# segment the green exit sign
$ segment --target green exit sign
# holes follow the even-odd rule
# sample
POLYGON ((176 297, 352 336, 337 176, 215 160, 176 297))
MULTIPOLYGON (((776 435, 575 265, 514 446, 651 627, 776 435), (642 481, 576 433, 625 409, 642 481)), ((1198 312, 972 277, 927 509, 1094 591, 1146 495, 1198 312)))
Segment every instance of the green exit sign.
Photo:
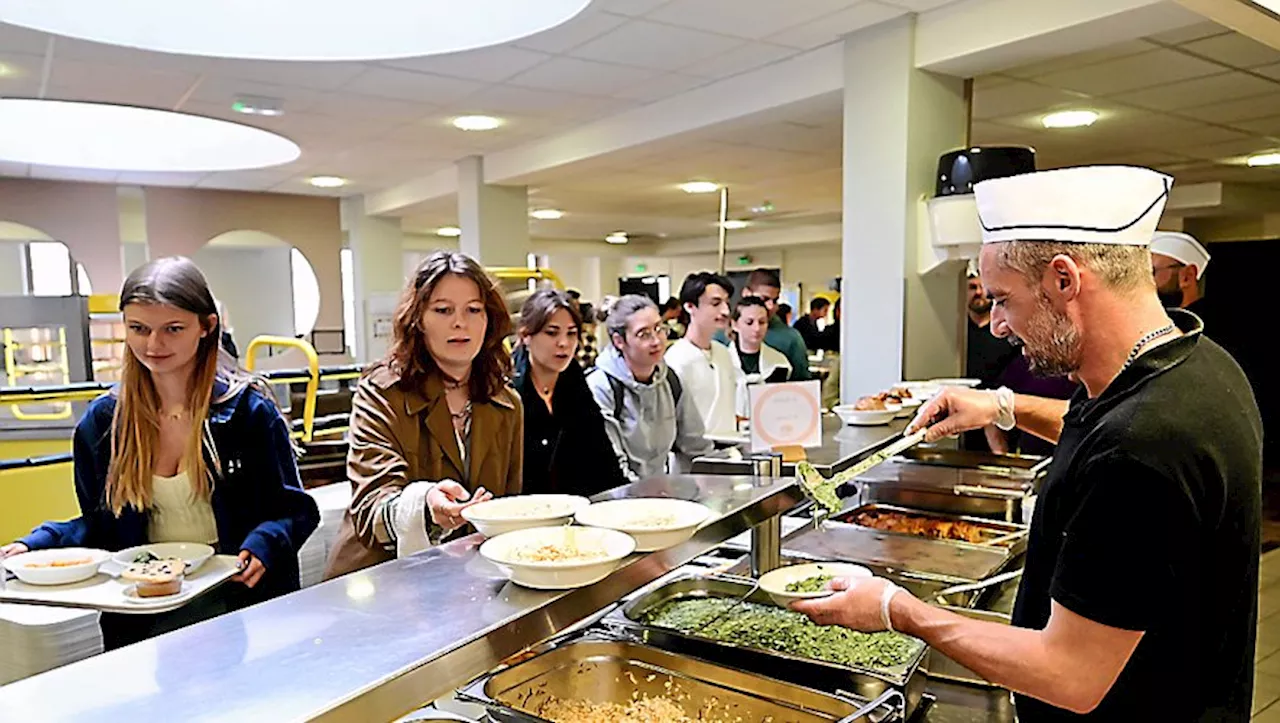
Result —
POLYGON ((749 265, 752 261, 752 257, 748 255, 743 255, 738 257, 737 262, 740 265, 749 265))
POLYGON ((636 264, 636 273, 645 273, 647 270, 647 264, 636 264))

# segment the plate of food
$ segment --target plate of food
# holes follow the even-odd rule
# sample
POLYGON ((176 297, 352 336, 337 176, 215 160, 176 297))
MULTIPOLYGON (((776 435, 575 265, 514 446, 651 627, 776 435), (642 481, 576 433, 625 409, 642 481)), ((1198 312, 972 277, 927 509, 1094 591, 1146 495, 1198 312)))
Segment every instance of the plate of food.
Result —
POLYGON ((616 530, 565 526, 528 528, 499 535, 484 542, 480 548, 480 555, 506 573, 512 582, 527 587, 548 590, 570 589, 592 584, 607 577, 623 559, 635 551, 636 541, 630 536, 616 530))
POLYGON ((856 579, 872 577, 872 572, 863 566, 845 563, 831 562, 822 562, 787 566, 776 569, 759 577, 759 585, 778 606, 786 608, 794 601, 828 596, 836 592, 829 588, 829 583, 836 578, 856 579))
POLYGON ((890 423, 902 409, 901 405, 890 401, 887 394, 879 394, 871 396, 861 397, 855 404, 835 406, 832 410, 846 425, 865 426, 876 426, 890 423))
POLYGON ((671 498, 632 498, 606 501, 595 503, 577 513, 577 521, 584 526, 616 530, 626 533, 636 540, 636 552, 653 552, 681 543, 692 537, 699 527, 713 516, 712 510, 701 503, 671 498))
POLYGON ((577 512, 591 503, 583 496, 556 494, 539 494, 535 495, 519 495, 492 499, 466 508, 462 512, 462 517, 486 537, 494 537, 504 533, 526 528, 562 525, 571 522, 577 512))
POLYGON ((142 564, 160 561, 178 559, 185 563, 185 574, 195 573, 215 552, 211 546, 199 543, 173 542, 170 543, 154 543, 127 548, 116 553, 111 558, 113 562, 124 568, 134 564, 142 564))
POLYGON ((124 594, 126 600, 137 603, 146 603, 157 599, 177 596, 182 594, 187 565, 180 557, 154 559, 128 564, 120 575, 121 580, 131 584, 125 589, 124 594))
POLYGON ((22 582, 34 585, 59 585, 75 583, 91 578, 98 573, 100 566, 111 557, 111 552, 89 548, 59 548, 26 552, 3 560, 3 566, 22 582))

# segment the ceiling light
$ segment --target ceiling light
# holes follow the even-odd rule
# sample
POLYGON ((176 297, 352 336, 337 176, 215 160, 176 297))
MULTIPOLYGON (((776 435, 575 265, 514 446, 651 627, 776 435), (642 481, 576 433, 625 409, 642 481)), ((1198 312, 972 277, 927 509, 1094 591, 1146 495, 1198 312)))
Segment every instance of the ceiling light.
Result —
POLYGON ((282 101, 278 99, 252 96, 241 96, 232 103, 232 111, 243 114, 275 117, 283 115, 282 101))
POLYGON ((296 144, 280 135, 234 122, 162 110, 94 103, 28 99, 0 99, 0 160, 39 165, 105 170, 151 172, 209 172, 263 168, 295 161, 302 153, 296 144))
POLYGON ((553 28, 575 17, 590 4, 590 0, 479 0, 448 4, 448 12, 440 12, 442 3, 417 0, 365 0, 359 12, 379 19, 378 23, 352 22, 352 5, 344 0, 273 0, 267 4, 250 0, 115 0, 111 2, 86 2, 82 0, 6 0, 0 4, 0 22, 79 39, 153 51, 224 58, 307 61, 361 61, 434 55, 501 45, 553 28))
POLYGON ((13 66, 4 63, 0 63, 0 78, 15 77, 19 74, 18 69, 13 66))
POLYGON ((530 217, 540 220, 558 220, 564 216, 564 212, 557 209, 539 209, 531 212, 530 217))
POLYGON ((1247 165, 1251 167, 1264 167, 1280 165, 1280 152, 1271 152, 1248 157, 1246 161, 1247 165))
POLYGON ((627 233, 619 231, 620 232, 615 232, 606 237, 606 242, 617 245, 629 243, 627 233))
POLYGON ((322 188, 338 188, 344 186, 348 183, 347 179, 341 177, 321 175, 311 177, 308 181, 313 187, 322 188))
POLYGON ((464 131, 486 131, 495 129, 503 125, 503 120, 491 116, 481 115, 471 115, 454 118, 451 122, 454 127, 464 131))
POLYGON ((437 236, 454 238, 462 236, 462 232, 460 228, 451 226, 438 228, 436 232, 437 236))
POLYGON ((713 193, 719 190, 720 187, 718 183, 708 181, 690 181, 679 185, 679 188, 686 193, 695 194, 700 194, 713 193))
POLYGON ((727 230, 734 230, 745 229, 751 225, 750 221, 743 220, 731 219, 717 225, 727 230))
POLYGON ((1041 120, 1043 127, 1052 129, 1074 128, 1091 126, 1100 117, 1099 113, 1089 110, 1073 110, 1052 113, 1044 116, 1041 120))

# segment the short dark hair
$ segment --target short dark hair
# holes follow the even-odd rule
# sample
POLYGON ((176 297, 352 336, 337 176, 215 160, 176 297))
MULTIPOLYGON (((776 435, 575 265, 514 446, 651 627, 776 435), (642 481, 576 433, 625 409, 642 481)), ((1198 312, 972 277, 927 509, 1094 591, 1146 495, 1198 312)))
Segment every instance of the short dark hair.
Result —
POLYGON ((575 301, 580 301, 581 297, 581 293, 575 289, 568 289, 565 293, 572 299, 575 301))
POLYGON ((663 313, 670 311, 679 310, 681 307, 680 301, 674 297, 669 297, 667 301, 663 302, 660 309, 663 313))
POLYGON ((745 296, 739 299, 733 310, 732 319, 735 321, 739 320, 742 310, 749 307, 758 307, 768 312, 767 306, 762 298, 755 296, 745 296))
POLYGON ((777 312, 779 316, 785 317, 790 314, 793 310, 789 303, 782 303, 777 306, 777 312))
POLYGON ((830 301, 823 297, 814 297, 809 304, 810 313, 817 312, 830 306, 830 301))
POLYGON ((721 287, 730 298, 734 293, 734 288, 732 283, 727 277, 709 272, 699 272, 688 275, 682 285, 679 297, 680 305, 689 304, 698 305, 700 299, 709 286, 715 285, 721 287))
POLYGON ((746 288, 751 289, 765 287, 781 289, 781 283, 778 271, 771 269, 757 269, 752 271, 748 277, 746 284, 746 288))

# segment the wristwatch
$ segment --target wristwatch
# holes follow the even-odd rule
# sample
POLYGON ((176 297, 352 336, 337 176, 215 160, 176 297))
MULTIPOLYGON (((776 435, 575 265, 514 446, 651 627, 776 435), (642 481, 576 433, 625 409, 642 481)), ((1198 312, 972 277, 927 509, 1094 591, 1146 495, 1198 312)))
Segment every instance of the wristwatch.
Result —
POLYGON ((998 411, 998 416, 995 423, 998 428, 1003 431, 1010 431, 1014 429, 1016 425, 1016 420, 1014 410, 1015 394, 1007 387, 1000 387, 993 392, 997 403, 998 411))

